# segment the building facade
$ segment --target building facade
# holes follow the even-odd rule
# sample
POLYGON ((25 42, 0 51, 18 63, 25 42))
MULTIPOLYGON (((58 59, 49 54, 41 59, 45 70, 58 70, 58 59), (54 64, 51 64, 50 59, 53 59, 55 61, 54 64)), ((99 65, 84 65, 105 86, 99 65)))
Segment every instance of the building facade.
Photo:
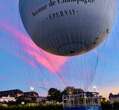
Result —
POLYGON ((15 90, 1 91, 0 92, 0 103, 7 104, 9 104, 14 103, 12 104, 16 103, 14 104, 19 104, 34 103, 40 103, 45 101, 47 99, 44 97, 40 97, 38 93, 34 91, 24 92, 20 90, 16 89, 15 90))

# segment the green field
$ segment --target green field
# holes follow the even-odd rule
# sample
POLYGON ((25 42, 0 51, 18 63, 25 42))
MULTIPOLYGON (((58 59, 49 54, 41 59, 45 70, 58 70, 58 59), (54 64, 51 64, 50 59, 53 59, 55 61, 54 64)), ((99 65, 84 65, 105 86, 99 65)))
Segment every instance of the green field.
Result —
POLYGON ((63 107, 60 105, 50 105, 44 106, 42 105, 36 106, 22 105, 13 105, 11 106, 0 106, 0 110, 63 110, 63 107))
MULTIPOLYGON (((63 110, 63 106, 61 105, 32 105, 26 104, 28 105, 9 105, 11 106, 4 105, 0 105, 0 110, 63 110)), ((109 103, 102 103, 102 110, 119 110, 119 103, 115 103, 112 105, 109 103)))

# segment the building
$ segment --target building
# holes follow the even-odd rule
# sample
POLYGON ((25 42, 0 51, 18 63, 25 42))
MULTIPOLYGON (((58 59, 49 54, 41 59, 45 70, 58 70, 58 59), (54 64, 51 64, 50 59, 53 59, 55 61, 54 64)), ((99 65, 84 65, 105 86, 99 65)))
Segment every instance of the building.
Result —
POLYGON ((21 96, 17 98, 17 103, 23 103, 21 102, 28 103, 39 103, 39 96, 37 92, 32 91, 30 92, 23 92, 25 93, 21 96))
POLYGON ((16 99, 13 97, 7 96, 9 97, 1 97, 0 99, 0 103, 8 103, 13 102, 11 103, 16 102, 16 99))
POLYGON ((7 96, 11 97, 15 97, 15 98, 20 96, 23 95, 23 91, 16 89, 14 90, 10 90, 4 91, 0 91, 0 98, 3 97, 9 97, 7 96))
POLYGON ((21 90, 15 89, 15 90, 1 91, 0 92, 0 103, 12 103, 10 102, 15 103, 16 102, 16 98, 17 98, 23 95, 23 92, 21 90))
POLYGON ((42 103, 46 101, 46 98, 44 97, 40 97, 38 93, 34 91, 26 92, 20 91, 22 90, 15 89, 15 90, 1 91, 0 92, 0 103, 1 103, 5 104, 4 103, 8 104, 15 103, 19 104, 32 103, 42 103))
POLYGON ((63 104, 64 110, 101 110, 101 100, 99 96, 99 93, 95 92, 79 92, 78 90, 77 94, 73 94, 65 95, 63 97, 63 104))
POLYGON ((111 103, 118 102, 119 102, 119 94, 112 94, 112 92, 109 96, 109 99, 111 103))

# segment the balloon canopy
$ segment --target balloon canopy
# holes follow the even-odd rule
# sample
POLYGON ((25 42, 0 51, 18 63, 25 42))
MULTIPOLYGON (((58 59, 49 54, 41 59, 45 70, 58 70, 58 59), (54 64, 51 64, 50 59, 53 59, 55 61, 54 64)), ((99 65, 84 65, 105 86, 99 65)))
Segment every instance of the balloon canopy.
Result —
POLYGON ((68 56, 77 55, 87 52, 90 50, 94 48, 103 41, 111 30, 115 14, 116 4, 116 0, 20 0, 19 3, 20 14, 24 25, 27 31, 31 37, 34 42, 41 48, 51 53, 58 55, 68 56))

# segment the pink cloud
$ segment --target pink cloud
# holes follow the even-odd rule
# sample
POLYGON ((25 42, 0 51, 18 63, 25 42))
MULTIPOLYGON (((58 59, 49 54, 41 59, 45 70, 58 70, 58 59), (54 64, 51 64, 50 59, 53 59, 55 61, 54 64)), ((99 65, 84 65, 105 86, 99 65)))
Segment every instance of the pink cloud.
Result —
MULTIPOLYGON (((36 64, 41 64, 49 70, 54 73, 56 73, 60 72, 61 69, 63 65, 64 65, 68 58, 60 56, 55 56, 57 55, 50 54, 46 52, 40 48, 37 47, 30 38, 31 37, 29 37, 25 34, 19 31, 17 31, 19 30, 15 28, 17 27, 14 27, 8 23, 0 23, 0 27, 4 28, 7 31, 13 35, 14 39, 15 39, 20 43, 21 47, 23 50, 25 52, 35 60, 35 63, 31 61, 31 59, 26 58, 28 57, 22 56, 22 59, 34 67, 38 65, 36 64)), ((20 56, 20 53, 17 53, 18 56, 20 56)))

